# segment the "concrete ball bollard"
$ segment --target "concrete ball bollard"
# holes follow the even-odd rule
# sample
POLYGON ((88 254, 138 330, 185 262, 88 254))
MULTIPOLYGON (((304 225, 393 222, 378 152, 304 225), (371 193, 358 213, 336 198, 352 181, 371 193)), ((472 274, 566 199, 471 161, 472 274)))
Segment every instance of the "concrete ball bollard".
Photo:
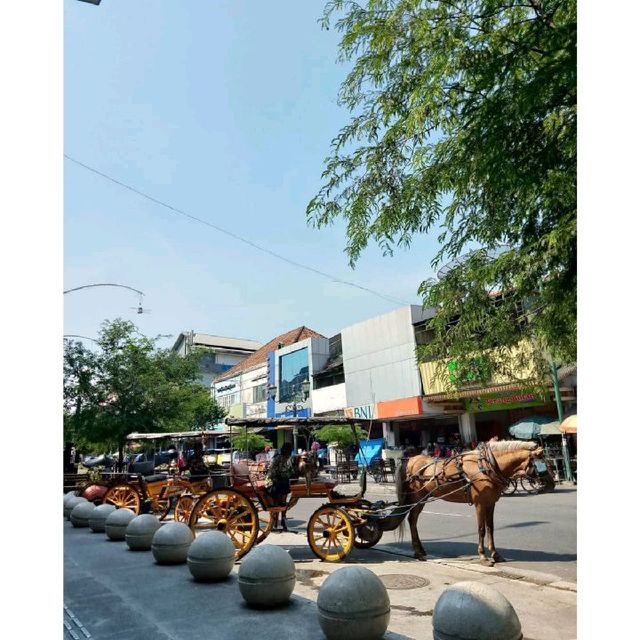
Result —
POLYGON ((449 586, 439 597, 433 612, 433 640, 522 640, 523 636, 519 619, 511 604, 501 593, 491 586, 479 582, 465 581, 449 586))
POLYGON ((137 516, 130 521, 127 526, 125 532, 125 540, 130 550, 143 550, 147 551, 151 549, 152 540, 157 530, 162 526, 157 517, 151 514, 143 514, 137 516))
POLYGON ((273 607, 287 603, 292 593, 296 582, 295 565, 288 552, 280 547, 272 545, 264 545, 255 548, 245 557, 239 569, 238 578, 239 589, 243 598, 250 606, 265 607, 273 607))
POLYGON ((69 521, 71 512, 75 506, 84 502, 89 502, 85 498, 76 496, 77 497, 73 497, 67 501, 64 507, 64 517, 69 521))
POLYGON ((230 574, 235 562, 235 548, 229 537, 220 531, 209 531, 198 536, 190 545, 187 557, 187 562, 190 572, 196 581, 209 581, 222 580, 230 574))
POLYGON ((129 523, 136 515, 132 510, 124 508, 117 509, 108 515, 105 521, 105 533, 110 540, 117 541, 121 541, 125 539, 125 531, 129 523))
POLYGON ((107 517, 116 510, 115 505, 106 503, 98 506, 91 512, 89 519, 89 526, 94 533, 105 533, 105 522, 107 517))
POLYGON ((327 639, 332 640, 371 640, 384 637, 390 620, 390 600, 384 584, 372 571, 363 567, 351 566, 333 572, 321 585, 317 600, 318 614, 320 625, 327 639))
POLYGON ((155 559, 158 564, 177 564, 186 562, 189 548, 193 541, 194 537, 193 533, 189 527, 185 524, 180 522, 171 522, 163 526, 154 533, 152 540, 151 549, 155 559))
POLYGON ((78 497, 75 491, 71 491, 64 494, 64 496, 63 500, 65 507, 68 500, 69 500, 75 497, 78 497))
POLYGON ((63 499, 63 514, 66 518, 66 508, 68 501, 77 496, 74 490, 69 492, 65 493, 63 499))
POLYGON ((89 518, 96 507, 93 503, 86 501, 78 504, 73 508, 70 514, 70 521, 74 527, 89 527, 89 518))

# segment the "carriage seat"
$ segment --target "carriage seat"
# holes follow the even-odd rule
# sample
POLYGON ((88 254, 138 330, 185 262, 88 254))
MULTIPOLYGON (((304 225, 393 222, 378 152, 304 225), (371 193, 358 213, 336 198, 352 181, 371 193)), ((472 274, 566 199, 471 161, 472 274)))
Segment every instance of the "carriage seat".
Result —
POLYGON ((146 483, 150 483, 162 481, 166 481, 169 477, 165 474, 153 474, 155 475, 144 476, 144 479, 146 483))

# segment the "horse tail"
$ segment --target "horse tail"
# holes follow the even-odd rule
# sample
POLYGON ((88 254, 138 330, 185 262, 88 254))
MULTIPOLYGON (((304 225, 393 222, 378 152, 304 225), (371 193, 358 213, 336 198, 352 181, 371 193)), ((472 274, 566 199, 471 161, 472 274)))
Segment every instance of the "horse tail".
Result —
POLYGON ((406 471, 407 459, 401 460, 396 469, 395 476, 395 484, 397 500, 399 505, 405 504, 407 493, 406 486, 406 471))
MULTIPOLYGON (((407 497, 406 476, 406 472, 407 460, 403 459, 397 467, 395 474, 395 483, 398 505, 403 506, 406 502, 407 497)), ((405 513, 400 522, 397 529, 397 539, 400 544, 404 541, 405 525, 405 521, 407 513, 405 513)))

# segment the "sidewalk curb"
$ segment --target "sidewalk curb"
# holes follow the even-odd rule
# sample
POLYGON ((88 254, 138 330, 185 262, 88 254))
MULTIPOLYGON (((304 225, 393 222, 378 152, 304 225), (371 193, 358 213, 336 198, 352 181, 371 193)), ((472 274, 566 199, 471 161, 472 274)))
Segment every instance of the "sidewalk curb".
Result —
POLYGON ((577 592, 577 583, 570 582, 561 580, 558 576, 536 571, 521 569, 515 569, 507 567, 487 567, 482 565, 444 559, 433 559, 429 561, 439 564, 455 568, 512 580, 526 582, 546 587, 568 591, 577 592))

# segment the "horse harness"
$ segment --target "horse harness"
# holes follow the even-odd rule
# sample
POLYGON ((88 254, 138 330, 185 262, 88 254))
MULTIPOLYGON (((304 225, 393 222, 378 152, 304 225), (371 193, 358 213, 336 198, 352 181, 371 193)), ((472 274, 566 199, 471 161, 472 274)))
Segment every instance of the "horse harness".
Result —
POLYGON ((473 481, 463 469, 463 457, 472 453, 477 455, 477 462, 480 473, 503 488, 509 484, 509 480, 501 474, 491 448, 487 443, 481 442, 473 452, 460 453, 445 459, 439 470, 437 459, 423 466, 414 473, 407 477, 408 485, 417 480, 430 482, 435 482, 435 488, 429 492, 431 494, 441 486, 458 482, 464 482, 465 499, 467 503, 472 504, 471 497, 471 488, 473 481), (446 468, 452 460, 456 466, 457 472, 453 474, 446 474, 446 468), (429 467, 433 467, 433 473, 429 476, 424 473, 429 467))

